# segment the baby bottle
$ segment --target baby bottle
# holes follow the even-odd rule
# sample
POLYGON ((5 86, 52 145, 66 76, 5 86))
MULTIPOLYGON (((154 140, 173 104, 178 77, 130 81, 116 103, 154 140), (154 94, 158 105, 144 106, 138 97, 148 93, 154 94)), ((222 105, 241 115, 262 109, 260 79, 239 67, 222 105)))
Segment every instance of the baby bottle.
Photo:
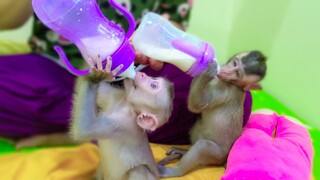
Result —
POLYGON ((209 44, 194 36, 176 28, 175 26, 166 19, 159 15, 151 12, 148 12, 143 18, 133 38, 133 44, 135 48, 139 50, 145 55, 150 57, 161 61, 170 63, 174 65, 191 76, 196 76, 200 74, 206 67, 209 61, 214 61, 214 50, 209 44))
MULTIPOLYGON (((112 65, 111 69, 117 68, 120 64, 124 64, 122 69, 117 75, 134 78, 135 74, 133 62, 135 57, 135 51, 129 43, 128 39, 134 31, 135 27, 135 21, 132 15, 123 7, 115 3, 114 0, 109 0, 110 5, 125 15, 129 24, 129 28, 127 33, 122 29, 105 17, 100 10, 95 0, 32 0, 32 5, 35 12, 38 17, 46 26, 73 42, 79 49, 84 59, 88 62, 89 57, 94 58, 100 55, 100 58, 106 59, 108 55, 112 57, 112 65)), ((61 47, 55 45, 55 49, 59 55, 61 61, 72 74, 79 76, 89 74, 89 69, 85 70, 80 70, 73 67, 67 58, 61 47)))

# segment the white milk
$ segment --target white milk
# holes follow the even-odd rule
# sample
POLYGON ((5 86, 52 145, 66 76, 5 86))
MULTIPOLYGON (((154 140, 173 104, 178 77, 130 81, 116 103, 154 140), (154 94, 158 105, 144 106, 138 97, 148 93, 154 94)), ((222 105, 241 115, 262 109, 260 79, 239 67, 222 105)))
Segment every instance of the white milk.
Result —
POLYGON ((167 62, 174 65, 182 70, 182 71, 187 72, 192 65, 196 60, 196 59, 191 56, 173 48, 172 49, 168 49, 159 47, 153 47, 147 44, 145 44, 141 42, 140 41, 137 45, 136 43, 137 48, 145 55, 152 58, 165 62, 167 62))
MULTIPOLYGON (((101 59, 106 59, 106 58, 114 53, 120 45, 121 41, 112 38, 108 38, 105 36, 94 36, 96 37, 91 37, 83 38, 80 40, 83 44, 85 47, 85 52, 83 52, 85 55, 84 59, 85 57, 86 59, 88 55, 92 58, 94 58, 100 55, 101 59)), ((134 79, 136 72, 135 73, 133 62, 125 71, 120 74, 120 76, 128 77, 132 79, 134 79)))
MULTIPOLYGON (((94 58, 98 56, 99 54, 102 59, 106 59, 106 57, 114 53, 120 45, 121 41, 111 38, 109 38, 105 36, 93 36, 95 37, 91 37, 83 38, 80 40, 85 47, 85 54, 91 56, 89 57, 94 58)), ((83 57, 86 58, 88 57, 83 57)))

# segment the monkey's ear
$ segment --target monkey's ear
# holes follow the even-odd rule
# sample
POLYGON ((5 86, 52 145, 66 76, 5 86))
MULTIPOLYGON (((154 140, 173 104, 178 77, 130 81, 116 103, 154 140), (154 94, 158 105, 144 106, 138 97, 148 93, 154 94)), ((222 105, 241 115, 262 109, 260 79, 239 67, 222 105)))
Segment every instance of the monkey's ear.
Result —
POLYGON ((244 91, 253 90, 261 90, 262 88, 262 86, 258 83, 254 83, 252 84, 246 85, 243 89, 244 91))
POLYGON ((137 120, 137 124, 142 128, 146 130, 149 130, 154 131, 158 126, 158 122, 159 124, 158 117, 157 119, 156 115, 147 113, 140 113, 142 114, 138 115, 137 120))

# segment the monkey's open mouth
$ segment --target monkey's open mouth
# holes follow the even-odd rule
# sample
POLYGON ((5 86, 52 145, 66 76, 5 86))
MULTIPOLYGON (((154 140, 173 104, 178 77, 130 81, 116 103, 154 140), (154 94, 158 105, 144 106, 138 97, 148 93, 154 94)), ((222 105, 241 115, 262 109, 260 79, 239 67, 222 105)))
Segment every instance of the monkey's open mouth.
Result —
POLYGON ((118 80, 120 81, 108 82, 112 87, 113 87, 121 89, 124 89, 124 80, 118 80))
POLYGON ((137 86, 134 80, 128 78, 124 78, 126 79, 122 80, 126 82, 123 82, 123 88, 125 89, 127 88, 132 89, 130 88, 136 89, 137 87, 137 86))

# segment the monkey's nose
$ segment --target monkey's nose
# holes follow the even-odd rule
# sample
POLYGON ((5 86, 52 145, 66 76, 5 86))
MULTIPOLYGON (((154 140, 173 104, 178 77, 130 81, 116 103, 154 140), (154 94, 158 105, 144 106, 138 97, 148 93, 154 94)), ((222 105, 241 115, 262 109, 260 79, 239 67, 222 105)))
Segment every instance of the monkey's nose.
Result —
POLYGON ((220 70, 219 74, 229 75, 233 73, 235 70, 236 69, 231 68, 230 69, 226 69, 220 70))
POLYGON ((221 72, 218 73, 218 75, 227 74, 226 70, 223 69, 219 71, 221 72))

